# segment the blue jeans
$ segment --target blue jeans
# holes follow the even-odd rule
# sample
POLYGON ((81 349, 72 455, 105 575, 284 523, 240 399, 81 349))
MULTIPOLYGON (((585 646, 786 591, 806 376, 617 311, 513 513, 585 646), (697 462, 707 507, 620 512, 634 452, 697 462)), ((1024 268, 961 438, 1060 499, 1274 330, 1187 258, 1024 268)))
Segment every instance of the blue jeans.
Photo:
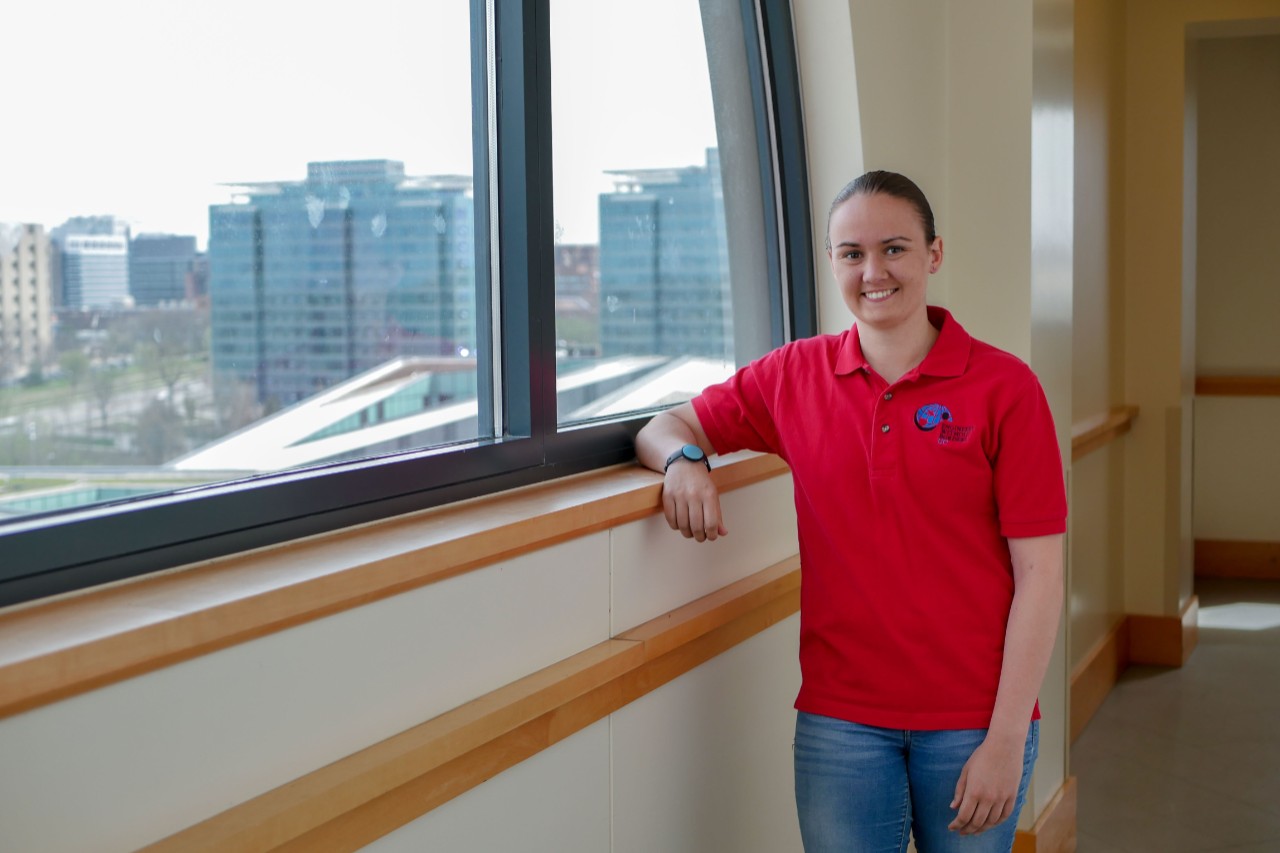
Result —
POLYGON ((963 835, 946 829, 957 813, 950 806, 962 767, 986 736, 986 729, 918 731, 877 728, 802 712, 798 713, 794 753, 796 796, 802 839, 806 853, 903 853, 913 832, 918 853, 1007 853, 1012 849, 1018 816, 1023 804, 1038 748, 1039 721, 1032 721, 1024 752, 1023 771, 1013 815, 1000 824, 977 835, 963 835))

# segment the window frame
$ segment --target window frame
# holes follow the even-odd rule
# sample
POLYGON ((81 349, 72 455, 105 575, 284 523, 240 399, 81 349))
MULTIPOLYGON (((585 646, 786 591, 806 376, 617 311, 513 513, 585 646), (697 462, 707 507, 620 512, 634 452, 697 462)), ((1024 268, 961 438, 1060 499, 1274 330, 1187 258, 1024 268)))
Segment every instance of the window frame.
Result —
MULTIPOLYGON (((606 423, 559 428, 556 407, 549 0, 471 0, 474 185, 477 242, 476 259, 480 423, 493 424, 499 437, 215 483, 70 511, 25 516, 0 526, 0 606, 12 604, 259 548, 635 459, 633 437, 656 409, 606 423), (492 312, 495 297, 502 303, 502 324, 496 329, 492 312), (490 221, 498 224, 497 256, 491 253, 490 221), (496 175, 490 163, 490 137, 496 144, 496 175), (495 76, 490 87, 490 35, 495 76), (492 210, 495 186, 502 206, 492 210)), ((817 333, 808 182, 796 55, 789 0, 741 0, 763 188, 773 346, 817 333)))

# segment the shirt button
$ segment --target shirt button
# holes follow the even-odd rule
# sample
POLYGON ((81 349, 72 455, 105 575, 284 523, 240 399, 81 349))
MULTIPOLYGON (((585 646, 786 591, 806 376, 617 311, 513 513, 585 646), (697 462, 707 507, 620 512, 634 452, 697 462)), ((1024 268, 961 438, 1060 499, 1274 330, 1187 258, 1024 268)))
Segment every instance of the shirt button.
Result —
POLYGON ((893 393, 891 392, 886 392, 884 395, 883 399, 886 401, 890 401, 893 397, 893 393))
POLYGON ((890 430, 890 426, 889 424, 885 424, 881 426, 882 433, 888 433, 890 430))

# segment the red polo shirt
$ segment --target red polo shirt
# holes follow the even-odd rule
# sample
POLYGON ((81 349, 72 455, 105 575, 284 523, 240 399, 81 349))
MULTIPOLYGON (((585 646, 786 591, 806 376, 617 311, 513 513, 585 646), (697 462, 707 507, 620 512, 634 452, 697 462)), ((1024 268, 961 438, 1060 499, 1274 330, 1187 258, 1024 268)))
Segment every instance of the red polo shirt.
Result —
POLYGON ((1066 504, 1061 458, 1050 410, 1036 376, 1019 358, 971 338, 946 310, 929 307, 929 319, 941 332, 923 363, 890 386, 863 359, 857 329, 796 341, 771 352, 692 401, 702 426, 718 454, 745 448, 776 453, 788 462, 793 474, 802 567, 801 648, 802 688, 795 704, 799 710, 876 726, 904 729, 986 728, 990 723, 1003 659, 1004 636, 1014 588, 1007 537, 1031 537, 1065 532, 1066 504))

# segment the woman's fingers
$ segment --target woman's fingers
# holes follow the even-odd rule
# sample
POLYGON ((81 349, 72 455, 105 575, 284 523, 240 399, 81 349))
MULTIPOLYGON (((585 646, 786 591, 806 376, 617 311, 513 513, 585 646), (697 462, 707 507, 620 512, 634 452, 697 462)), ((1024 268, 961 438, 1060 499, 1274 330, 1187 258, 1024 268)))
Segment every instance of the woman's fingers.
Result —
POLYGON ((710 478, 705 473, 691 470, 668 475, 663 492, 663 506, 668 525, 686 537, 701 542, 715 539, 727 533, 722 521, 718 492, 710 478))

